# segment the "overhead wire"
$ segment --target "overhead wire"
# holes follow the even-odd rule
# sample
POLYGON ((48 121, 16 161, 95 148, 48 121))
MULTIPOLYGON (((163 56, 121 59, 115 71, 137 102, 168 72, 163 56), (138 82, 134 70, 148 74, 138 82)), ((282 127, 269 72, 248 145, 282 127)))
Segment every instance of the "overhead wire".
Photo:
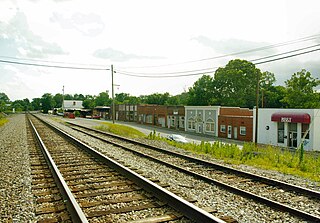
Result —
POLYGON ((69 69, 86 70, 110 70, 110 68, 102 68, 84 67, 66 66, 51 65, 47 64, 30 63, 14 61, 6 60, 1 60, 0 58, 0 63, 7 63, 11 64, 26 65, 30 66, 45 67, 56 68, 69 69))
POLYGON ((101 67, 105 67, 105 65, 97 64, 91 64, 77 63, 73 63, 58 61, 53 61, 37 59, 25 58, 21 58, 6 56, 0 55, 0 58, 4 58, 11 59, 18 61, 27 61, 40 62, 58 64, 64 64, 72 66, 92 66, 101 67))
MULTIPOLYGON (((219 67, 209 67, 211 68, 206 68, 194 70, 168 72, 145 73, 147 72, 133 72, 122 70, 117 70, 114 72, 121 74, 129 76, 138 77, 159 78, 176 77, 182 77, 200 75, 204 73, 213 73, 219 67)), ((234 53, 208 58, 201 59, 192 61, 188 61, 175 64, 181 64, 190 63, 221 58, 231 56, 247 53, 264 50, 276 47, 312 40, 319 38, 320 34, 309 36, 298 39, 276 44, 271 45, 234 53)), ((108 68, 83 67, 75 66, 66 66, 45 64, 37 63, 21 62, 17 61, 7 60, 0 59, 0 63, 6 63, 24 65, 43 67, 60 68, 67 69, 90 70, 111 70, 108 68)), ((289 51, 282 53, 264 57, 259 58, 252 60, 247 60, 254 63, 255 65, 267 63, 278 60, 292 57, 313 52, 320 50, 320 49, 311 50, 306 52, 290 55, 284 57, 258 62, 254 62, 287 54, 320 46, 320 44, 310 46, 306 47, 289 51)), ((65 64, 69 64, 71 63, 53 61, 17 58, 5 56, 0 56, 0 57, 5 58, 10 58, 16 60, 22 60, 51 63, 65 64)), ((89 66, 89 64, 76 64, 79 65, 84 65, 89 66)), ((157 66, 149 66, 152 67, 161 67, 161 65, 157 66)), ((92 65, 90 66, 104 66, 102 65, 92 65)))
POLYGON ((297 56, 305 54, 310 53, 317 51, 319 51, 320 49, 320 48, 312 50, 304 52, 303 52, 296 54, 290 55, 283 57, 270 60, 259 62, 253 64, 257 65, 267 63, 279 60, 286 59, 288 58, 297 56))
MULTIPOLYGON (((179 77, 193 76, 200 75, 205 73, 209 74, 215 72, 218 67, 211 67, 213 68, 208 68, 195 70, 183 71, 175 72, 153 73, 145 73, 131 72, 119 70, 116 71, 117 73, 129 76, 136 77, 158 78, 179 77), (176 74, 174 75, 167 75, 169 74, 176 74), (197 72, 199 71, 204 71, 202 72, 197 72), (186 74, 181 74, 181 73, 185 73, 186 74)), ((270 55, 272 56, 263 57, 247 61, 251 62, 256 65, 268 63, 288 58, 297 56, 314 52, 320 50, 320 48, 318 48, 311 50, 298 53, 280 57, 277 56, 285 55, 291 53, 297 52, 315 47, 320 46, 320 44, 310 46, 301 48, 293 50, 278 54, 270 55), (274 59, 266 60, 265 59, 273 58, 274 57, 279 57, 274 59), (264 60, 265 61, 255 62, 253 61, 258 61, 260 60, 264 60)))
POLYGON ((288 41, 275 44, 273 44, 265 46, 243 51, 233 53, 221 55, 213 57, 206 58, 194 60, 187 61, 169 64, 158 65, 144 66, 138 67, 140 66, 132 67, 122 67, 122 69, 141 69, 148 68, 163 67, 170 66, 179 65, 198 62, 211 60, 223 58, 237 55, 250 53, 253 52, 265 50, 289 45, 303 42, 318 39, 320 38, 320 34, 316 34, 309 36, 300 38, 293 40, 288 41))

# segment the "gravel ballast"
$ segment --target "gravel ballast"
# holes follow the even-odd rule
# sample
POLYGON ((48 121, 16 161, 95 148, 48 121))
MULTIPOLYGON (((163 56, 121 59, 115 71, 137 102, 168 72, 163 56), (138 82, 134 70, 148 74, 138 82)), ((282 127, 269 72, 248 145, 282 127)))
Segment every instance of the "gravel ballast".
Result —
POLYGON ((25 116, 26 115, 21 114, 8 117, 9 122, 0 128, 0 174, 1 178, 0 185, 0 216, 1 222, 30 222, 34 219, 33 206, 33 197, 31 191, 31 173, 29 161, 29 154, 27 142, 27 136, 25 116))
MULTIPOLYGON (((53 119, 48 116, 41 116, 48 118, 47 120, 53 123, 76 137, 79 137, 89 145, 122 161, 127 165, 143 171, 144 175, 159 179, 163 183, 170 185, 169 190, 177 191, 186 197, 195 198, 199 207, 211 207, 226 215, 228 215, 236 219, 240 222, 301 222, 301 220, 288 214, 277 211, 260 204, 254 203, 247 199, 222 190, 214 185, 208 184, 176 171, 139 157, 133 155, 129 152, 121 151, 100 141, 76 132, 63 124, 57 122, 56 118, 53 119)), ((9 117, 9 122, 0 128, 0 172, 1 176, 0 187, 0 216, 1 222, 34 222, 35 217, 34 212, 33 197, 31 193, 31 177, 25 115, 22 114, 9 117)), ((246 171, 274 178, 297 185, 310 188, 319 191, 319 184, 305 179, 279 173, 275 171, 268 171, 246 166, 236 167, 247 170, 246 171)), ((153 144, 162 142, 154 141, 153 144)), ((81 118, 75 121, 81 122, 81 118)), ((65 122, 70 120, 63 119, 65 122)))
MULTIPOLYGON (((281 212, 239 196, 223 190, 216 186, 208 184, 176 171, 139 157, 131 155, 132 153, 124 151, 87 136, 77 132, 61 124, 54 121, 51 121, 60 128, 66 131, 72 135, 79 138, 91 146, 108 155, 120 160, 128 166, 144 171, 144 175, 156 177, 158 179, 162 182, 170 185, 169 190, 177 191, 185 196, 194 198, 199 202, 195 203, 200 207, 210 207, 218 210, 219 212, 232 217, 240 222, 302 222, 302 220, 288 214, 281 212)), ((298 181, 301 180, 301 186, 305 185, 306 181, 297 177, 298 181)), ((262 171, 263 175, 268 175, 266 171, 262 171)), ((81 118, 76 121, 81 125, 81 118)), ((269 175, 274 177, 274 170, 269 175)), ((288 176, 289 181, 292 181, 292 176, 288 176)), ((256 173, 260 170, 253 168, 256 173)), ((158 143, 155 140, 153 144, 158 143)), ((294 183, 299 185, 299 182, 294 183)))

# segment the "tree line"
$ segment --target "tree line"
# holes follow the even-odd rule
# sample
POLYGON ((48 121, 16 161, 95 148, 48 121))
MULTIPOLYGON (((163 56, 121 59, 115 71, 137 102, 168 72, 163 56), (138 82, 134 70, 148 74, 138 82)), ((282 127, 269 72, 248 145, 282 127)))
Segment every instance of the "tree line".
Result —
MULTIPOLYGON (((178 95, 173 96, 168 93, 154 93, 150 95, 132 96, 127 93, 123 93, 115 94, 115 104, 147 104, 170 105, 192 105, 205 106, 209 105, 232 106, 252 108, 256 105, 257 92, 259 107, 274 108, 320 108, 320 94, 314 90, 320 83, 318 79, 313 77, 311 73, 303 69, 295 73, 285 82, 285 86, 275 86, 276 79, 274 74, 268 71, 262 72, 252 63, 245 60, 236 59, 228 62, 226 66, 217 69, 213 76, 205 74, 201 77, 186 91, 178 95)), ((98 96, 92 95, 75 94, 73 95, 67 94, 63 95, 59 93, 54 95, 50 93, 46 93, 40 98, 34 98, 30 102, 28 98, 11 102, 6 94, 0 92, 0 111, 12 110, 21 111, 43 110, 45 113, 54 108, 61 108, 63 99, 68 100, 82 100, 84 108, 92 109, 96 106, 111 106, 112 100, 108 92, 101 92, 98 96)))

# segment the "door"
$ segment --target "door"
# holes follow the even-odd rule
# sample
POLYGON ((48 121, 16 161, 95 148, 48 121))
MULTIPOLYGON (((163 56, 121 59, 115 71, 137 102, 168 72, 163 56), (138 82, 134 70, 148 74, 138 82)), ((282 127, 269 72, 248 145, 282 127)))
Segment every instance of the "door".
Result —
POLYGON ((200 123, 198 125, 198 133, 203 133, 203 125, 204 124, 200 123))
POLYGON ((296 149, 297 145, 297 123, 288 123, 288 146, 291 147, 295 147, 296 149))
POLYGON ((227 134, 228 134, 228 138, 231 138, 232 136, 232 126, 228 125, 227 134))
POLYGON ((234 127, 234 139, 237 139, 237 127, 234 127))

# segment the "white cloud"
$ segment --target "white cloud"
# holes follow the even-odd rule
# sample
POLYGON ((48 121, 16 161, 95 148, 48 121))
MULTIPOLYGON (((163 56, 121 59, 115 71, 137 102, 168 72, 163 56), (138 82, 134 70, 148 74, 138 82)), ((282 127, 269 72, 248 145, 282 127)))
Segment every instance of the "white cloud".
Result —
MULTIPOLYGON (((195 1, 170 0, 156 1, 140 0, 136 1, 124 0, 115 1, 81 0, 49 0, 13 1, 5 0, 0 2, 0 42, 1 56, 20 57, 37 59, 42 58, 53 61, 92 64, 102 64, 109 67, 112 62, 116 68, 134 72, 155 73, 198 69, 225 65, 233 57, 217 60, 208 60, 191 63, 184 63, 174 66, 157 66, 163 64, 171 64, 202 59, 295 39, 319 33, 320 29, 317 25, 320 21, 319 6, 318 1, 308 0, 303 2, 295 0, 289 1, 284 0, 258 1, 250 0, 238 1, 234 0, 220 1, 203 0, 195 1), (127 67, 156 66, 139 69, 127 67)), ((0 77, 1 88, 9 95, 15 95, 12 99, 24 97, 41 97, 43 93, 50 92, 54 94, 61 91, 61 87, 64 83, 71 93, 96 94, 102 91, 111 90, 111 76, 109 72, 91 71, 81 71, 47 68, 36 69, 19 65, 16 70, 0 67, 2 73, 0 77), (15 74, 23 71, 25 76, 19 76, 24 80, 15 82, 20 86, 20 94, 14 92, 13 88, 3 86, 13 86, 15 74)), ((114 79, 121 85, 118 90, 135 95, 148 94, 158 92, 181 93, 185 87, 191 86, 200 76, 185 78, 159 79, 136 78, 117 74, 114 79)), ((310 68, 315 73, 320 73, 313 58, 320 54, 312 54, 259 66, 263 70, 274 72, 277 79, 282 80, 298 68, 310 68)), ((282 52, 290 48, 279 48, 272 51, 263 51, 236 57, 246 59, 265 54, 269 55, 275 52, 282 52)), ((306 42, 299 45, 294 45, 291 49, 314 44, 314 42, 306 42)))

